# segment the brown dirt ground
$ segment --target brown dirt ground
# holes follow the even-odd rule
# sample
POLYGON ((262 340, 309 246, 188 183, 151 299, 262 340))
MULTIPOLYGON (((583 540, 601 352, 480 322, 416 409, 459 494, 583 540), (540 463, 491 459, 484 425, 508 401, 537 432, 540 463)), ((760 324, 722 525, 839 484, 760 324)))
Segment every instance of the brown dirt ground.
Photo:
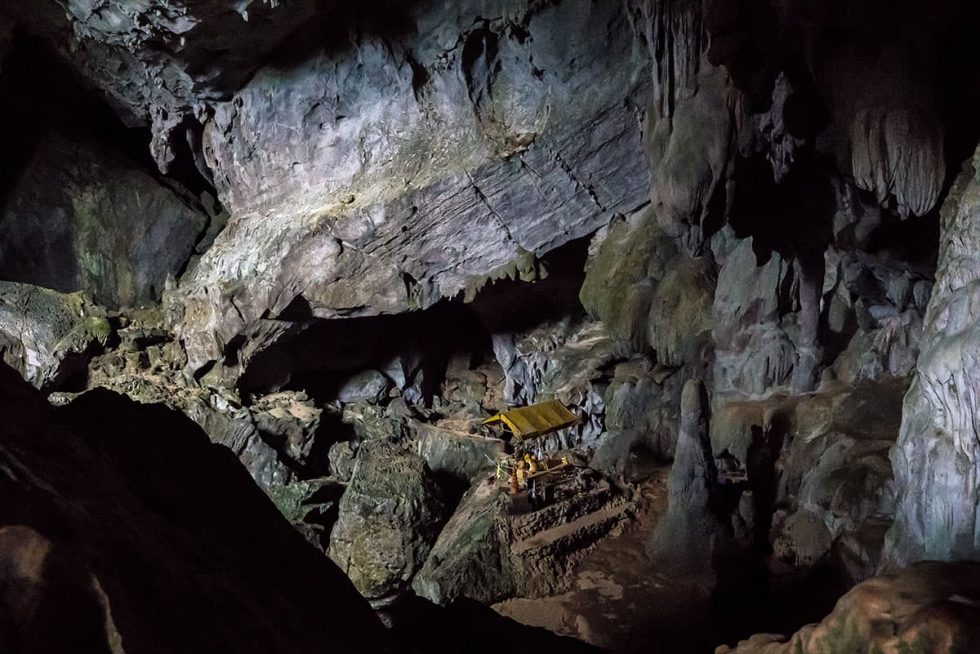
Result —
POLYGON ((629 529, 600 543, 577 568, 574 589, 561 595, 532 599, 511 599, 493 606, 498 613, 528 625, 542 627, 561 635, 574 637, 616 654, 644 653, 709 654, 721 643, 731 643, 757 632, 789 633, 806 623, 819 620, 829 611, 842 591, 834 575, 817 570, 803 578, 778 578, 762 584, 746 569, 725 572, 736 580, 734 588, 725 594, 712 593, 710 588, 687 580, 672 579, 652 564, 644 551, 646 538, 666 508, 666 483, 669 467, 661 467, 640 489, 638 518, 629 529))

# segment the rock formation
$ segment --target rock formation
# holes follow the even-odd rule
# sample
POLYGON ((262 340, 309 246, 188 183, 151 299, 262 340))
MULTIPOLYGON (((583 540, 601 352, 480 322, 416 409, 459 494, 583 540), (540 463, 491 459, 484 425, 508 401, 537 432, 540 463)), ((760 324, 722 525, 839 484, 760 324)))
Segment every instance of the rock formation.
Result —
POLYGON ((972 559, 980 555, 977 525, 978 488, 974 481, 979 470, 975 420, 974 380, 980 335, 974 333, 980 275, 976 251, 980 210, 980 184, 973 166, 968 164, 959 176, 943 208, 939 259, 934 290, 927 310, 914 381, 904 404, 901 436, 893 457, 900 498, 894 525, 889 534, 887 557, 889 563, 902 563, 923 559, 972 559))
MULTIPOLYGON (((953 617, 969 617, 972 569, 923 566, 866 583, 875 574, 924 559, 978 559, 976 284, 980 269, 980 130, 973 109, 980 101, 980 11, 968 0, 873 2, 706 0, 492 0, 482 3, 213 0, 0 0, 0 124, 8 127, 0 176, 0 355, 34 390, 10 382, 10 425, 0 428, 0 470, 18 494, 0 531, 0 550, 26 593, 1 592, 0 638, 70 638, 75 649, 319 651, 327 641, 341 651, 440 651, 424 637, 427 621, 452 614, 493 626, 473 604, 574 596, 593 582, 575 576, 582 562, 612 561, 636 544, 629 565, 679 580, 719 581, 704 621, 721 625, 734 597, 777 611, 780 593, 823 576, 836 594, 864 581, 826 622, 784 643, 758 636, 739 651, 920 647, 915 638, 972 640, 953 617), (494 413, 556 399, 581 420, 525 444, 483 424, 494 413), (892 635, 871 633, 873 599, 894 606, 892 635), (65 616, 54 595, 83 608, 60 633, 47 626, 65 616), (202 640, 181 641, 202 628, 207 613, 221 625, 202 640), (964 571, 962 603, 953 589, 950 570, 964 571), (165 597, 159 619, 147 608, 150 595, 165 597), (911 583, 915 598, 896 598, 892 586, 911 583), (536 455, 517 478, 522 448, 536 455), (177 594, 200 597, 178 612, 177 594)), ((600 621, 579 615, 578 636, 600 621)), ((648 605, 620 591, 622 605, 648 605)))
POLYGON ((181 273, 208 221, 205 213, 185 191, 165 187, 121 155, 94 144, 75 141, 54 133, 41 144, 17 184, 9 193, 0 222, 0 273, 6 279, 38 285, 64 292, 85 290, 100 304, 111 307, 134 306, 159 299, 168 280, 181 273))
POLYGON ((715 513, 717 501, 714 496, 718 481, 714 461, 710 454, 710 442, 708 436, 709 407, 705 388, 699 380, 689 380, 684 387, 681 400, 681 413, 677 447, 668 483, 669 509, 655 529, 648 546, 651 556, 675 574, 696 576, 710 573, 713 554, 726 546, 726 528, 715 513))
POLYGON ((351 579, 360 592, 377 607, 395 601, 407 588, 427 557, 444 521, 445 508, 437 486, 424 462, 418 456, 398 451, 397 447, 381 441, 367 441, 359 450, 349 487, 341 499, 338 518, 331 535, 330 556, 351 579))
POLYGON ((949 564, 930 562, 919 564, 860 584, 839 601, 832 614, 819 624, 806 626, 787 640, 778 635, 760 634, 740 643, 734 649, 724 646, 717 649, 715 654, 814 654, 825 652, 935 652, 952 654, 974 651, 980 644, 980 637, 975 626, 977 608, 971 598, 975 598, 978 590, 978 565, 969 563, 949 564))

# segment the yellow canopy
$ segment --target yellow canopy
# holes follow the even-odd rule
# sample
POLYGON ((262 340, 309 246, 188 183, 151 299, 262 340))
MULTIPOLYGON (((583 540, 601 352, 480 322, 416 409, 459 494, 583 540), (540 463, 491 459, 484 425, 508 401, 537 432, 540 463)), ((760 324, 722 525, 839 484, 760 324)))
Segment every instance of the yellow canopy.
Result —
POLYGON ((567 408, 558 399, 546 402, 514 409, 491 417, 483 421, 483 425, 492 425, 502 423, 510 430, 518 440, 537 437, 575 425, 580 419, 567 408))

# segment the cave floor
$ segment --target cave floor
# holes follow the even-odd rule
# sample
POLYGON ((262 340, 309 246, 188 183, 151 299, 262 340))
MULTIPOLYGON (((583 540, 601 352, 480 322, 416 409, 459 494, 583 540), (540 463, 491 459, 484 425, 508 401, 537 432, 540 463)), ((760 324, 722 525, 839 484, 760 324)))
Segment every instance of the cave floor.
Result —
MULTIPOLYGON (((517 598, 502 602, 492 607, 501 614, 528 625, 542 627, 560 635, 574 637, 616 654, 668 652, 672 654, 711 654, 719 644, 733 643, 759 632, 790 633, 806 623, 820 621, 843 591, 833 575, 817 571, 804 578, 788 577, 769 578, 761 587, 736 583, 734 588, 723 594, 713 593, 705 584, 668 578, 648 559, 644 548, 646 537, 666 509, 668 465, 661 467, 640 488, 638 519, 621 534, 605 539, 578 565, 574 589, 561 595, 531 599, 517 598)), ((725 570, 725 575, 743 581, 751 576, 746 570, 725 570)))

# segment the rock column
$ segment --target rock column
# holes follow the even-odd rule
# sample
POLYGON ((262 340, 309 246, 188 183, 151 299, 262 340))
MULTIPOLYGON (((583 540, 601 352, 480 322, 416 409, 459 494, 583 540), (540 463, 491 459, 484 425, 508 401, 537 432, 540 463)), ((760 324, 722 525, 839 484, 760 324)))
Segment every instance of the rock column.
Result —
POLYGON ((912 386, 905 398, 899 442, 891 454, 898 490, 899 501, 895 521, 887 536, 884 563, 888 567, 920 559, 980 559, 980 419, 978 397, 980 390, 980 182, 972 167, 968 165, 953 187, 942 212, 940 250, 934 290, 927 309, 921 349, 912 386))
POLYGON ((648 552, 655 561, 673 573, 696 576, 711 574, 711 558, 716 544, 725 534, 725 527, 711 511, 712 494, 717 482, 717 473, 711 453, 708 428, 709 416, 709 400, 703 384, 700 380, 689 380, 682 391, 680 427, 676 454, 668 480, 668 510, 656 527, 648 544, 648 552))

